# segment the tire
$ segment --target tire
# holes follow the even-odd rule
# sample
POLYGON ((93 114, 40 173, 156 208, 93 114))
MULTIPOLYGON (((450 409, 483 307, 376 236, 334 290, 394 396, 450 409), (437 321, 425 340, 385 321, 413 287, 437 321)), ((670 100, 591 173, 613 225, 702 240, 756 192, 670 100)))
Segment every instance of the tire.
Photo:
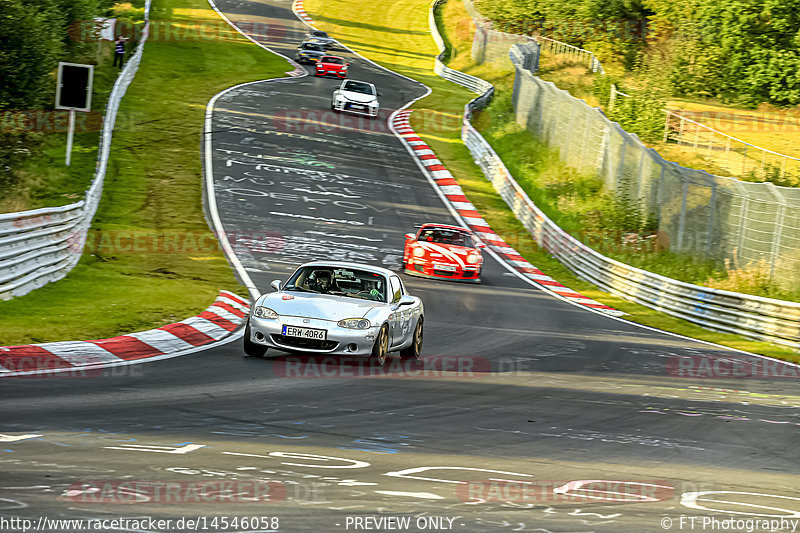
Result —
POLYGON ((420 317, 415 328, 413 338, 412 344, 408 347, 400 351, 401 357, 409 359, 418 360, 421 356, 423 337, 423 318, 420 317))
POLYGON ((389 333, 387 325, 383 325, 380 330, 372 350, 371 359, 377 366, 381 367, 385 364, 387 357, 388 349, 389 333))
POLYGON ((243 338, 243 349, 247 357, 251 357, 258 358, 263 357, 267 352, 268 348, 254 343, 250 339, 251 331, 249 321, 246 326, 243 338))

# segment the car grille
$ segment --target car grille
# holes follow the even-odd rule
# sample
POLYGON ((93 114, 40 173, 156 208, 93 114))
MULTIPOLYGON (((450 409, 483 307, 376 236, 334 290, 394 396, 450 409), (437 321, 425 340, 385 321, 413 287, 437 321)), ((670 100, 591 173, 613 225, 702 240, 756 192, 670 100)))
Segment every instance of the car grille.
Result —
POLYGON ((338 346, 338 342, 328 340, 310 339, 271 334, 271 338, 275 344, 292 348, 296 348, 325 351, 332 351, 338 346))
POLYGON ((435 275, 442 276, 454 276, 457 272, 434 269, 433 271, 435 275))

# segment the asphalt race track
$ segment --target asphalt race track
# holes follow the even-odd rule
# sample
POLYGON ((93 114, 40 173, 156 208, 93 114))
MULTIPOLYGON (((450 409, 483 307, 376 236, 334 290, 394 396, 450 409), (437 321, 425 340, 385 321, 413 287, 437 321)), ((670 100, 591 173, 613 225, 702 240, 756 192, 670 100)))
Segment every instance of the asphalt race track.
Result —
MULTIPOLYGON (((112 531, 454 531, 623 532, 689 531, 689 517, 696 517, 695 530, 701 530, 701 519, 800 519, 800 390, 797 379, 703 379, 675 377, 669 370, 686 357, 731 356, 729 351, 627 324, 571 305, 535 290, 488 257, 481 286, 404 277, 409 289, 426 303, 423 364, 411 367, 391 355, 386 375, 372 376, 358 364, 300 365, 274 354, 262 359, 243 358, 239 341, 185 357, 90 375, 0 379, 0 519, 18 518, 172 519, 160 526, 121 524, 112 531), (223 483, 220 493, 204 498, 109 489, 134 482, 223 483), (240 495, 253 485, 265 488, 273 501, 254 502, 240 495), (398 529, 378 519, 410 517, 409 526, 398 529), (204 528, 177 522, 181 517, 204 518, 204 528), (257 527, 232 521, 233 517, 260 517, 257 527)), ((244 85, 219 96, 213 117, 213 180, 220 218, 247 271, 262 292, 303 261, 322 258, 360 261, 399 269, 404 235, 421 222, 454 220, 385 121, 389 113, 426 92, 421 85, 389 73, 343 50, 351 65, 351 78, 371 81, 381 90, 382 119, 374 121, 330 113, 330 95, 338 81, 311 76, 244 85)), ((255 38, 290 57, 306 30, 291 13, 289 1, 227 1, 217 6, 237 23, 268 22, 271 30, 255 38)))

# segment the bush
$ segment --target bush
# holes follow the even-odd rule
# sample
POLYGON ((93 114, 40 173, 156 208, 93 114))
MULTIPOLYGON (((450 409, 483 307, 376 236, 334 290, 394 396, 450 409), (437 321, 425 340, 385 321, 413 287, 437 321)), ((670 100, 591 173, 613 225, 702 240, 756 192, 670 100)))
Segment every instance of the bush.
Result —
POLYGON ((635 133, 642 141, 652 143, 660 141, 663 137, 666 103, 664 98, 659 91, 649 90, 629 90, 630 97, 618 96, 613 110, 609 112, 609 118, 619 123, 622 128, 631 133, 635 133))

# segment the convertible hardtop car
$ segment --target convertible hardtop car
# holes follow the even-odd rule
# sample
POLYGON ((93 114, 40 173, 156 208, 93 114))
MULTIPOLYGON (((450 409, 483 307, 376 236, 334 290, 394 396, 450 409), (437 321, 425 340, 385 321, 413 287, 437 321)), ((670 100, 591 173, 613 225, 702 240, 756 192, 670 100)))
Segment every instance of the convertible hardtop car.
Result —
POLYGON ((302 62, 307 62, 311 63, 316 62, 322 57, 327 54, 326 47, 318 42, 306 41, 299 46, 296 56, 296 60, 302 62))
POLYGON ((416 234, 406 233, 403 260, 404 271, 408 274, 425 277, 475 282, 479 284, 483 260, 481 250, 485 247, 470 230, 457 226, 433 223, 427 223, 420 226, 416 234))
POLYGON ((305 35, 304 40, 308 42, 313 42, 321 44, 327 48, 333 47, 335 40, 329 36, 326 32, 318 30, 313 30, 305 35))
POLYGON ((315 75, 318 76, 335 75, 341 78, 347 78, 347 74, 349 65, 342 57, 327 55, 325 55, 320 57, 316 64, 315 75))
POLYGON ((302 265, 284 282, 277 280, 272 283, 273 292, 260 296, 253 305, 246 324, 243 342, 244 352, 250 356, 263 356, 270 348, 286 352, 294 352, 371 357, 376 365, 383 365, 389 352, 399 351, 402 357, 416 359, 420 357, 422 347, 424 308, 420 298, 410 295, 398 274, 387 269, 358 263, 317 261, 302 265))

